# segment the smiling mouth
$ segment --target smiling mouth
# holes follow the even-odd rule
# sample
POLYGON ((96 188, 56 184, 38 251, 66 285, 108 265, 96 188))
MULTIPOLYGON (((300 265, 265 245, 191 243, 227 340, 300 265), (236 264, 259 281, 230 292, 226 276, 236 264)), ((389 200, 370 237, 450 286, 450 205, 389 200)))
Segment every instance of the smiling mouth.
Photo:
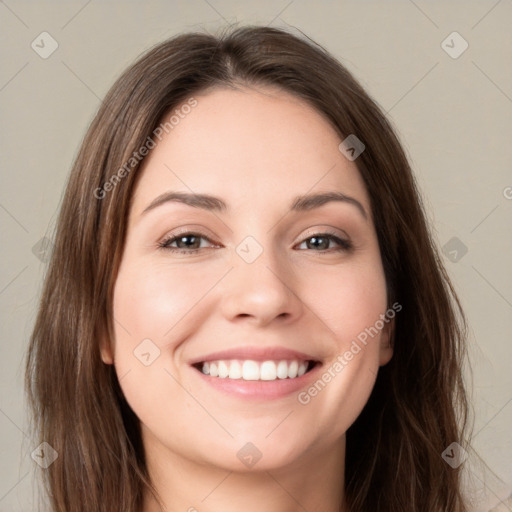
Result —
POLYGON ((245 360, 230 359, 204 362, 201 362, 191 365, 196 369, 204 374, 214 378, 253 381, 270 381, 290 379, 289 380, 298 378, 312 370, 316 366, 321 364, 320 362, 311 360, 299 360, 295 359, 287 360, 274 360, 258 361, 249 359, 245 360))

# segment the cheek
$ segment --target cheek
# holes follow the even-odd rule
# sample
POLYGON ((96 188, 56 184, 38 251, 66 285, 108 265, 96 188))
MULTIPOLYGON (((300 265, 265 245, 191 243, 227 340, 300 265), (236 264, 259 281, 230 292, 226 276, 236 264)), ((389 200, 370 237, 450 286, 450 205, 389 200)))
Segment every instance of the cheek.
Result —
POLYGON ((316 293, 311 294, 310 301, 315 311, 329 328, 337 340, 340 350, 348 343, 366 330, 372 327, 379 319, 381 314, 385 313, 387 305, 386 282, 381 266, 378 261, 371 265, 356 264, 341 266, 334 271, 326 272, 316 272, 314 279, 316 293))
MULTIPOLYGON (((200 300, 218 279, 218 275, 206 275, 197 270, 185 272, 177 267, 169 269, 169 265, 132 262, 128 257, 121 266, 115 285, 113 304, 115 321, 115 368, 124 396, 141 421, 156 428, 162 423, 162 414, 167 415, 170 410, 190 411, 195 405, 188 394, 179 392, 181 388, 174 378, 180 379, 180 372, 175 360, 176 348, 200 323, 198 316, 202 314, 200 300)), ((173 419, 178 431, 186 432, 186 413, 173 419)))
POLYGON ((144 338, 149 338, 161 348, 171 339, 180 339, 185 327, 188 322, 183 322, 187 315, 192 312, 201 299, 218 278, 216 275, 208 276, 198 270, 184 272, 179 267, 171 268, 162 264, 132 265, 128 262, 125 267, 121 267, 116 283, 114 295, 114 313, 116 320, 116 336, 118 348, 123 351, 122 340, 127 338, 127 332, 131 333, 130 339, 132 344, 139 342, 144 338), (124 331, 119 324, 125 327, 124 331))
POLYGON ((378 260, 372 265, 348 265, 339 268, 334 272, 318 272, 314 278, 316 294, 310 293, 308 306, 315 311, 335 341, 332 352, 317 380, 299 394, 298 401, 310 417, 315 417, 319 430, 324 432, 324 443, 333 442, 349 428, 359 415, 366 403, 374 386, 379 366, 379 353, 382 330, 381 315, 385 314, 387 308, 386 285, 385 278, 380 264, 378 260))

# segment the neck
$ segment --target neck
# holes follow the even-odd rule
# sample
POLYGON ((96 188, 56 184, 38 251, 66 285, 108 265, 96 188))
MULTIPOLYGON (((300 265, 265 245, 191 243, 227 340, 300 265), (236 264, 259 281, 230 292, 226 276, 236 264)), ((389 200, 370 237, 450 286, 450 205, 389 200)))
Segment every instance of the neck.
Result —
POLYGON ((243 472, 223 468, 187 459, 154 442, 145 444, 149 475, 162 501, 163 509, 151 494, 146 493, 142 512, 215 512, 219 510, 226 512, 259 512, 263 510, 275 512, 296 512, 300 511, 317 512, 347 512, 344 496, 344 479, 345 435, 337 445, 316 452, 312 449, 305 453, 285 467, 281 467, 243 472))

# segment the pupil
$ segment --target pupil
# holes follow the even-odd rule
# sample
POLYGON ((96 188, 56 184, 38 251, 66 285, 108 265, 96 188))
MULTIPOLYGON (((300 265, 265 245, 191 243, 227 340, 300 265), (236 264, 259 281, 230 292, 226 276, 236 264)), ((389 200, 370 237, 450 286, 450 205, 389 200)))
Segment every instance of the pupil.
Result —
MULTIPOLYGON (((320 240, 324 240, 324 238, 322 237, 312 237, 311 240, 316 241, 320 240)), ((313 244, 316 247, 318 247, 318 243, 317 245, 314 241, 313 244)), ((321 243, 320 245, 322 245, 321 243)), ((323 245, 325 245, 324 243, 323 245)))
MULTIPOLYGON (((185 235, 187 236, 182 236, 180 239, 181 242, 183 242, 188 239, 192 239, 197 238, 193 235, 185 235)), ((185 244, 188 248, 189 245, 186 244, 186 241, 185 244)))

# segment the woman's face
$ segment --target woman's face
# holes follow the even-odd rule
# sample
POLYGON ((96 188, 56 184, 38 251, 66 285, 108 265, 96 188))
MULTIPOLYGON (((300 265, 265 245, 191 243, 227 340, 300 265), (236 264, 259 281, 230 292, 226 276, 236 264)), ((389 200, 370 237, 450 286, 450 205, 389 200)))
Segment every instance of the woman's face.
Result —
POLYGON ((145 450, 237 471, 282 467, 313 455, 343 448, 343 435, 358 416, 371 393, 379 366, 390 361, 389 337, 392 323, 386 316, 386 284, 368 196, 356 165, 339 150, 341 138, 318 112, 299 99, 277 89, 216 89, 195 96, 196 106, 179 110, 179 119, 146 158, 131 206, 126 244, 114 291, 115 338, 110 349, 102 339, 102 359, 109 364, 113 362, 126 399, 141 422, 145 450), (345 200, 317 201, 308 197, 318 194, 336 194, 345 200), (171 192, 188 196, 187 201, 169 200, 171 192), (213 196, 217 199, 194 198, 195 194, 213 196))

